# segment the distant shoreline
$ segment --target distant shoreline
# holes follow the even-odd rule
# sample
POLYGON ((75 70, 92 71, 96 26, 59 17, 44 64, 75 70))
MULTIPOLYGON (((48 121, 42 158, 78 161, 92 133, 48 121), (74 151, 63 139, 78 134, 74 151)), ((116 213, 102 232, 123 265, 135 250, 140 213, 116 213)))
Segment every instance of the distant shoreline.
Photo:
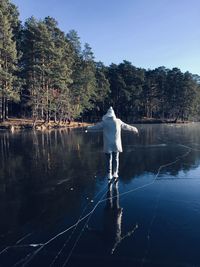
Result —
POLYGON ((193 121, 186 120, 188 121, 184 120, 186 121, 181 120, 177 120, 163 119, 156 119, 150 118, 152 119, 143 119, 136 121, 132 122, 135 124, 161 124, 165 123, 168 124, 166 123, 177 124, 181 124, 190 123, 193 121))

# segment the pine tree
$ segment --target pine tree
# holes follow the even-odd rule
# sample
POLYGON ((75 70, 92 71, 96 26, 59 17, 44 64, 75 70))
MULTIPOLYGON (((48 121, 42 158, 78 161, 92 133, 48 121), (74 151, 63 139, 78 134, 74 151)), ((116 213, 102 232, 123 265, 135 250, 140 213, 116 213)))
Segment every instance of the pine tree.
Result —
POLYGON ((108 106, 107 104, 110 91, 110 85, 108 80, 106 76, 107 74, 107 69, 103 64, 102 62, 97 62, 95 65, 96 70, 95 74, 96 82, 96 96, 94 100, 94 105, 93 103, 94 108, 92 109, 96 110, 96 116, 101 116, 104 114, 105 110, 108 106))
POLYGON ((79 37, 77 32, 75 30, 71 30, 67 33, 66 38, 69 40, 71 47, 72 54, 74 49, 75 54, 74 52, 74 55, 76 55, 76 57, 80 57, 81 53, 81 46, 80 37, 79 37))
POLYGON ((7 119, 9 114, 8 113, 9 111, 8 106, 9 102, 14 101, 19 101, 19 97, 17 79, 16 73, 17 71, 17 56, 16 43, 13 36, 13 19, 11 11, 11 7, 10 3, 6 0, 2 0, 0 3, 0 109, 1 107, 0 119, 3 121, 7 119))
POLYGON ((51 91, 51 97, 52 95, 51 104, 51 110, 53 113, 55 122, 57 119, 63 120, 68 117, 71 109, 71 103, 72 101, 69 92, 69 88, 72 81, 71 74, 72 76, 72 67, 74 60, 72 53, 72 48, 71 50, 70 44, 64 33, 57 27, 57 22, 53 18, 47 17, 45 19, 45 23, 51 35, 52 40, 54 45, 53 52, 51 59, 51 65, 50 69, 51 73, 49 77, 49 83, 50 81, 49 87, 51 91))
POLYGON ((72 52, 74 60, 74 63, 72 67, 72 77, 71 75, 73 81, 70 87, 70 99, 72 100, 71 111, 71 116, 75 118, 80 116, 84 111, 89 110, 93 107, 94 100, 96 96, 96 76, 95 78, 96 71, 93 52, 90 46, 86 43, 83 50, 80 54, 80 41, 77 34, 73 30, 67 36, 72 48, 72 52))
POLYGON ((88 43, 86 43, 82 52, 83 61, 82 62, 82 87, 80 93, 80 99, 82 106, 82 110, 89 110, 93 107, 94 99, 96 99, 97 94, 96 90, 97 86, 96 85, 96 81, 95 72, 96 72, 94 59, 94 55, 91 48, 88 43))

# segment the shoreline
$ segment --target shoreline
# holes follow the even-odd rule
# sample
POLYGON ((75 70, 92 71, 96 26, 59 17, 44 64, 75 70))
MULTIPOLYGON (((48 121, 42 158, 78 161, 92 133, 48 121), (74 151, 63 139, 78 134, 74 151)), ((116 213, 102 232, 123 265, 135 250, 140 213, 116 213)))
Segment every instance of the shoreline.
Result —
MULTIPOLYGON (((41 131, 53 129, 68 128, 70 129, 75 128, 79 128, 86 127, 90 125, 93 125, 95 123, 79 122, 75 121, 68 123, 69 122, 63 123, 65 122, 55 123, 53 120, 48 123, 43 122, 45 121, 39 120, 35 122, 31 119, 23 118, 25 119, 17 118, 10 118, 4 122, 0 122, 0 130, 11 130, 9 131, 13 132, 16 130, 20 130, 29 129, 41 131)), ((135 121, 130 124, 164 124, 162 123, 171 124, 180 124, 191 123, 192 121, 169 120, 151 119, 140 119, 142 120, 135 121)))
POLYGON ((41 120, 37 120, 35 123, 32 119, 10 118, 9 119, 3 122, 0 122, 0 130, 8 130, 12 132, 13 132, 16 130, 21 130, 28 129, 41 131, 54 129, 67 128, 79 128, 86 127, 92 124, 79 122, 74 121, 69 123, 67 121, 66 123, 62 122, 58 123, 60 122, 55 123, 54 121, 51 121, 47 123, 41 120))
POLYGON ((159 119, 140 119, 142 120, 134 121, 133 124, 165 124, 163 123, 168 124, 182 124, 191 123, 194 121, 187 121, 177 120, 159 119))

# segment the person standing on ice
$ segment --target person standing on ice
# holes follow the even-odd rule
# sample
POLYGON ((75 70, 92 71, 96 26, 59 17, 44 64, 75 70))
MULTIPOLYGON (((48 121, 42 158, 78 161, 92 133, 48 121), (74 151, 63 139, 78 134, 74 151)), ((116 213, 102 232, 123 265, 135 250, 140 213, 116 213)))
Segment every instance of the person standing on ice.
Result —
POLYGON ((116 117, 115 113, 112 107, 110 107, 105 115, 103 116, 102 121, 93 126, 88 126, 86 132, 88 131, 103 130, 104 151, 106 156, 106 165, 107 177, 109 180, 113 178, 111 177, 118 178, 119 164, 119 152, 122 152, 121 131, 121 129, 130 131, 136 134, 138 134, 138 130, 136 127, 126 124, 116 117))

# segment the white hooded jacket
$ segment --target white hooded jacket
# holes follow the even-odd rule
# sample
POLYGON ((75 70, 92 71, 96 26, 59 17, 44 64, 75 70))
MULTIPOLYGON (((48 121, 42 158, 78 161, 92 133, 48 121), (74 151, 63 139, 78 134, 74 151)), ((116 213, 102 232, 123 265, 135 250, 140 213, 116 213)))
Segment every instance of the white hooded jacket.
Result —
POLYGON ((121 131, 121 129, 131 131, 137 134, 138 134, 138 131, 136 127, 127 124, 123 122, 115 116, 114 110, 110 107, 106 114, 103 116, 102 121, 93 126, 88 126, 87 129, 88 131, 99 130, 103 130, 104 151, 105 153, 118 152, 122 152, 121 131))

